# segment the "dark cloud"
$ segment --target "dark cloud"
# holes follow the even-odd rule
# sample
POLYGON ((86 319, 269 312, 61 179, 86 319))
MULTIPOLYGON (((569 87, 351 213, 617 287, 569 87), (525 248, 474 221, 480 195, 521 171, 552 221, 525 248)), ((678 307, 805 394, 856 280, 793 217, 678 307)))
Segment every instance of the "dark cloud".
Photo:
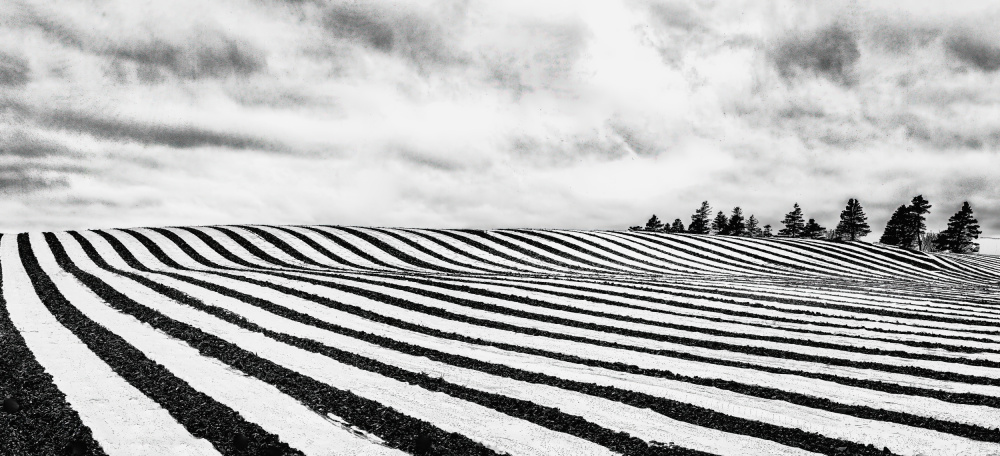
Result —
MULTIPOLYGON (((194 27, 186 35, 176 42, 156 37, 156 33, 151 30, 149 39, 116 41, 96 36, 60 21, 54 17, 48 17, 34 12, 32 24, 49 36, 68 46, 112 57, 117 64, 123 61, 136 64, 139 78, 149 82, 162 80, 163 72, 172 73, 182 78, 195 79, 210 77, 245 76, 263 71, 267 67, 265 54, 247 41, 226 35, 220 31, 203 27, 194 27)), ((124 70, 119 66, 116 70, 120 73, 124 70)))
POLYGON ((146 42, 138 42, 122 43, 115 49, 110 50, 109 53, 120 59, 130 60, 138 64, 174 68, 176 72, 181 68, 183 51, 178 47, 164 41, 154 40, 146 42))
POLYGON ((69 186, 65 177, 61 176, 49 178, 41 176, 36 172, 30 169, 5 165, 3 169, 0 169, 0 194, 23 194, 38 190, 69 186))
POLYGON ((19 56, 0 52, 0 86, 4 85, 9 86, 22 86, 30 81, 30 67, 26 59, 19 56))
POLYGON ((99 138, 134 141, 144 144, 156 144, 179 148, 189 148, 207 146, 215 146, 236 149, 253 149, 274 150, 276 146, 256 138, 232 134, 215 132, 191 126, 175 126, 148 124, 125 120, 101 117, 73 111, 57 111, 40 116, 39 122, 53 127, 83 132, 99 138))
POLYGON ((410 164, 442 171, 454 171, 467 168, 469 164, 457 160, 444 157, 438 157, 407 148, 403 147, 395 150, 392 155, 410 164))
POLYGON ((215 31, 202 30, 192 35, 189 41, 179 44, 156 39, 143 42, 131 42, 119 43, 105 52, 116 58, 134 62, 140 65, 140 77, 147 80, 156 78, 156 70, 166 71, 188 79, 197 79, 207 77, 247 76, 262 71, 266 68, 266 60, 263 52, 246 42, 227 36, 215 31))
POLYGON ((338 37, 355 39, 382 52, 390 52, 393 48, 396 32, 386 16, 375 11, 363 11, 358 8, 354 8, 348 7, 333 8, 326 16, 324 26, 338 37))
POLYGON ((63 145, 44 139, 25 131, 17 130, 9 134, 0 135, 0 156, 14 156, 26 158, 35 158, 51 156, 74 155, 75 153, 63 145))
POLYGON ((820 119, 826 116, 825 112, 820 108, 813 106, 804 106, 797 104, 792 104, 792 105, 778 110, 777 115, 782 118, 790 119, 809 118, 820 119))
POLYGON ((990 72, 997 71, 1000 67, 1000 47, 994 42, 990 42, 986 40, 981 36, 966 30, 953 34, 946 40, 945 44, 948 50, 953 56, 966 63, 974 66, 984 71, 990 72))
POLYGON ((876 22, 869 32, 868 37, 876 47, 885 51, 898 54, 906 54, 915 48, 927 46, 935 40, 941 34, 941 30, 933 27, 918 25, 911 25, 904 23, 892 23, 885 20, 876 22))
MULTIPOLYGON (((456 63, 462 60, 450 44, 449 33, 442 23, 444 19, 438 18, 428 14, 422 15, 411 11, 382 9, 371 7, 362 7, 355 4, 344 4, 331 7, 323 18, 323 26, 335 37, 352 41, 383 53, 400 55, 421 68, 431 65, 456 63)), ((453 23, 453 16, 460 16, 465 13, 460 9, 442 13, 453 23)))
POLYGON ((213 32, 199 40, 200 45, 193 52, 192 65, 179 67, 176 71, 184 76, 185 69, 192 77, 212 76, 247 75, 263 71, 266 67, 266 60, 263 52, 247 42, 213 32))
POLYGON ((780 72, 788 79, 796 75, 797 70, 807 70, 816 72, 834 81, 846 84, 852 84, 854 79, 852 70, 860 55, 857 39, 852 32, 837 24, 818 30, 814 35, 790 37, 781 42, 771 56, 780 72))
POLYGON ((878 124, 888 131, 902 128, 908 139, 928 144, 939 150, 967 149, 980 150, 984 149, 993 150, 1000 149, 1000 130, 992 129, 987 127, 969 130, 956 130, 953 126, 944 124, 938 119, 931 117, 921 116, 911 113, 900 113, 881 120, 878 124))
POLYGON ((972 198, 984 198, 990 200, 994 200, 1000 197, 1000 191, 995 184, 995 178, 985 173, 980 172, 970 175, 946 179, 942 186, 942 196, 944 200, 948 201, 947 206, 941 208, 941 211, 948 213, 949 216, 953 213, 959 210, 962 201, 969 200, 972 198))
MULTIPOLYGON (((834 129, 827 129, 815 138, 824 144, 842 149, 848 149, 859 144, 866 139, 872 139, 869 137, 863 137, 853 132, 834 129)), ((811 135, 807 132, 802 131, 799 135, 807 142, 811 135)))
MULTIPOLYGON (((1000 208, 986 204, 976 205, 971 203, 975 218, 979 221, 981 231, 987 236, 995 236, 1000 230, 1000 208)), ((954 208, 953 213, 959 210, 960 206, 954 208)))
POLYGON ((54 18, 43 15, 36 11, 30 11, 28 14, 31 24, 43 32, 51 38, 69 47, 84 48, 86 35, 81 32, 66 24, 64 24, 54 18))
POLYGON ((526 135, 516 135, 509 140, 508 145, 512 157, 520 161, 531 164, 540 168, 561 167, 584 161, 594 160, 601 161, 612 161, 630 156, 634 152, 640 153, 652 151, 646 148, 654 146, 645 142, 650 139, 632 129, 622 129, 620 124, 608 126, 616 133, 607 137, 601 137, 596 132, 566 136, 554 143, 526 135), (632 147, 637 147, 641 151, 633 151, 632 147), (628 140, 625 135, 633 135, 628 140))

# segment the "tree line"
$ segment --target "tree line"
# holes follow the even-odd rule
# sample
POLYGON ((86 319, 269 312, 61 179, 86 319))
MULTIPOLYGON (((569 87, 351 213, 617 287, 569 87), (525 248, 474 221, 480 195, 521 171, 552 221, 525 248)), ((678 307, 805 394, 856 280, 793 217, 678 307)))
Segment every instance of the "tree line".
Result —
MULTIPOLYGON (((729 215, 719 210, 713 218, 709 202, 705 200, 690 218, 690 223, 686 228, 681 219, 677 218, 671 223, 662 222, 654 213, 644 225, 630 226, 629 231, 643 231, 766 238, 773 237, 823 239, 837 241, 856 241, 872 233, 864 211, 858 199, 850 198, 841 214, 837 226, 832 230, 823 227, 813 218, 805 219, 802 209, 796 202, 792 210, 786 214, 781 222, 783 227, 775 234, 769 224, 761 226, 759 220, 752 214, 745 218, 742 208, 735 206, 729 215)), ((964 202, 960 210, 951 217, 945 230, 935 233, 927 231, 925 216, 932 206, 922 195, 916 195, 908 205, 901 205, 892 215, 878 243, 922 251, 946 251, 956 253, 978 253, 979 247, 975 241, 982 232, 968 202, 964 202)))

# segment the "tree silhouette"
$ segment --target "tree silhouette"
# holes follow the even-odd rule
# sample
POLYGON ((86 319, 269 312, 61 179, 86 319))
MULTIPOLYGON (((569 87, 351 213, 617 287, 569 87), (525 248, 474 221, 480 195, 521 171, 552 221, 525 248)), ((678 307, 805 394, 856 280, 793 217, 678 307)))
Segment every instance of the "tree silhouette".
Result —
POLYGON ((773 237, 772 228, 770 224, 765 224, 767 225, 764 225, 761 231, 761 237, 764 238, 768 238, 773 237))
POLYGON ((695 234, 709 234, 711 231, 711 208, 707 201, 703 201, 700 207, 691 217, 691 222, 688 228, 688 232, 695 234))
POLYGON ((747 220, 746 225, 747 232, 747 236, 757 238, 762 236, 762 231, 757 220, 754 215, 751 214, 747 220))
POLYGON ((827 229, 820 225, 812 218, 810 218, 804 227, 802 232, 801 237, 806 238, 818 239, 824 237, 827 229))
POLYGON ((871 232, 870 227, 867 223, 867 218, 858 200, 853 198, 850 198, 845 208, 840 215, 840 221, 835 230, 835 234, 838 238, 853 241, 865 236, 871 232))
POLYGON ((647 231, 659 231, 663 229, 664 225, 654 213, 646 223, 644 230, 647 231))
POLYGON ((683 233, 685 230, 685 228, 681 220, 682 219, 676 218, 673 222, 670 228, 671 233, 672 232, 679 233, 683 233))
POLYGON ((727 223, 727 230, 729 235, 738 236, 747 236, 747 228, 741 207, 736 206, 734 209, 727 223))
POLYGON ((793 237, 801 237, 805 225, 801 209, 797 203, 795 203, 791 212, 787 213, 782 222, 785 227, 778 232, 778 236, 793 237))
POLYGON ((909 248, 916 244, 918 250, 922 250, 923 246, 921 237, 924 233, 926 229, 924 214, 927 214, 932 206, 920 195, 918 195, 911 200, 911 204, 908 208, 905 226, 906 228, 906 234, 904 247, 909 248))
POLYGON ((879 242, 883 244, 897 246, 902 246, 907 239, 907 230, 906 225, 908 217, 908 213, 909 209, 904 205, 900 205, 894 212, 887 223, 879 242))
POLYGON ((973 253, 979 251, 979 245, 974 240, 978 238, 981 233, 979 225, 967 200, 960 210, 949 219, 948 228, 939 234, 936 243, 940 250, 946 250, 953 253, 973 253))
POLYGON ((716 235, 729 235, 728 219, 725 214, 720 210, 712 222, 712 229, 716 235))

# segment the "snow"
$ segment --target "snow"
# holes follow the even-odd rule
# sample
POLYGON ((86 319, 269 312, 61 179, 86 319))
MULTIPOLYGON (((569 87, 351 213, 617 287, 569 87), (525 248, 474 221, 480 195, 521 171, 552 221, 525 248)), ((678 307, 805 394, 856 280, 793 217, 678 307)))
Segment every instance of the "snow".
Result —
MULTIPOLYGON (((484 237, 462 232, 353 228, 413 258, 451 271, 421 268, 344 229, 317 227, 389 265, 376 265, 307 227, 288 228, 368 271, 336 262, 282 229, 256 225, 323 266, 302 262, 244 227, 225 228, 292 267, 275 265, 253 254, 216 228, 197 228, 253 267, 232 263, 185 229, 169 229, 201 254, 235 275, 286 287, 402 321, 488 343, 502 343, 583 358, 668 371, 685 376, 727 380, 868 407, 993 429, 1000 420, 1000 409, 878 391, 798 375, 765 373, 753 365, 1000 398, 1000 387, 941 380, 844 365, 832 365, 665 342, 509 315, 508 309, 623 329, 838 358, 852 363, 873 362, 1000 379, 1000 369, 940 360, 924 360, 754 339, 766 336, 962 359, 1000 360, 1000 337, 985 326, 854 312, 870 309, 991 323, 1000 323, 999 262, 986 257, 899 255, 938 269, 925 270, 876 252, 877 247, 819 242, 557 230, 491 231, 484 237), (265 268, 286 275, 381 292, 402 300, 477 318, 617 344, 609 347, 468 324, 394 306, 326 287, 274 275, 265 268), (556 310, 414 282, 413 276, 567 306, 556 310), (496 311, 481 310, 391 288, 392 283, 499 306, 496 311), (578 309, 734 333, 719 335, 581 314, 578 309), (627 348, 671 350, 750 365, 742 368, 644 353, 627 348), (982 349, 979 353, 915 346, 913 341, 982 349), (443 261, 389 235, 390 231, 452 261, 443 261), (694 304, 719 311, 682 308, 663 301, 694 304), (589 300, 595 297, 634 306, 629 308, 589 300), (527 251, 527 255, 501 245, 501 240, 527 251), (578 266, 589 272, 573 271, 559 264, 578 266), (750 297, 731 298, 726 292, 737 292, 750 297), (460 239, 485 245, 487 252, 460 239), (385 284, 364 284, 354 278, 385 284)), ((999 446, 917 427, 860 418, 687 382, 638 375, 423 334, 376 322, 272 289, 215 275, 158 232, 138 228, 175 261, 193 270, 176 270, 159 261, 129 233, 109 230, 146 266, 232 289, 338 326, 496 365, 683 402, 730 416, 823 434, 904 454, 1000 454, 999 446)), ((95 267, 70 235, 57 234, 76 263, 142 304, 226 340, 295 371, 511 454, 613 454, 607 448, 462 400, 378 375, 265 337, 166 298, 128 279, 95 267)), ((652 444, 662 442, 717 454, 803 454, 807 452, 763 439, 694 425, 646 409, 566 389, 512 379, 403 353, 288 319, 208 289, 155 273, 135 272, 275 332, 308 339, 416 373, 421 372, 466 387, 559 409, 613 431, 625 432, 652 444)), ((97 296, 58 269, 38 234, 32 237, 37 256, 72 303, 196 387, 308 454, 391 452, 374 436, 334 415, 320 416, 268 385, 244 375, 104 305, 97 296), (295 426, 268 421, 250 401, 253 396, 276 399, 295 426)), ((5 276, 4 295, 33 293, 20 270, 13 236, 4 236, 0 251, 5 276)), ((45 326, 44 338, 24 327, 29 300, 22 300, 18 323, 33 351, 47 339, 67 336, 45 326)), ((105 240, 92 232, 81 232, 113 267, 132 271, 105 240)), ((58 352, 38 357, 47 370, 60 360, 58 352)), ((64 367, 57 385, 65 390, 66 379, 83 376, 64 367)), ((89 401, 77 399, 73 408, 93 408, 89 401)), ((102 446, 112 438, 94 431, 102 446)), ((167 426, 157 430, 176 439, 167 426)), ((77 352, 90 352, 77 341, 77 352)))
POLYGON ((66 396, 67 401, 78 413, 83 423, 91 429, 94 438, 110 456, 127 455, 145 456, 155 454, 202 456, 219 454, 208 441, 193 436, 159 405, 120 377, 69 330, 61 325, 38 298, 19 259, 15 235, 5 235, 0 242, 0 254, 3 277, 3 292, 12 321, 22 334, 27 345, 38 361, 53 378, 54 383, 66 396))
MULTIPOLYGON (((365 439, 361 439, 340 427, 334 426, 310 409, 271 385, 238 371, 215 359, 201 355, 196 349, 110 307, 100 298, 70 275, 63 273, 40 237, 33 235, 32 240, 39 262, 62 294, 90 319, 113 331, 154 361, 162 365, 191 386, 236 411, 247 420, 256 424, 268 432, 281 436, 286 443, 308 455, 355 454, 399 455, 398 451, 375 445, 365 439)), ((108 274, 91 267, 86 269, 120 292, 130 291, 130 297, 141 287, 125 278, 108 274)), ((70 241, 62 243, 72 254, 74 262, 86 264, 83 260, 84 251, 70 241)), ((136 300, 145 305, 147 300, 136 300)))
MULTIPOLYGON (((567 454, 594 455, 609 455, 614 453, 593 443, 516 419, 482 406, 457 399, 338 362, 330 358, 279 342, 182 305, 119 276, 98 270, 86 260, 82 249, 66 246, 74 261, 127 295, 147 306, 169 317, 196 327, 208 333, 224 339, 275 363, 343 390, 348 390, 396 409, 403 413, 429 422, 448 432, 457 432, 481 442, 492 448, 516 455, 544 455, 553 450, 567 454)), ((276 420, 294 428, 301 426, 299 420, 272 413, 276 420)), ((343 435, 345 430, 337 428, 343 435)))

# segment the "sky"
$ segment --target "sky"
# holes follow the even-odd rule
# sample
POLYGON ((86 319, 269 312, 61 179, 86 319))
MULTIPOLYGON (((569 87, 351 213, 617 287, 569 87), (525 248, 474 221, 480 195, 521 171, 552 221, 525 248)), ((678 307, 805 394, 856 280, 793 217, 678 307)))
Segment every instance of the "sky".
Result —
POLYGON ((477 228, 625 229, 653 215, 686 223, 703 200, 728 213, 734 206, 775 227, 797 201, 807 216, 832 229, 848 198, 860 199, 877 238, 893 210, 919 193, 932 203, 928 227, 939 232, 964 201, 970 202, 986 236, 1000 236, 1000 5, 977 1, 871 1, 433 0, 423 1, 195 0, 3 0, 0 13, 0 232, 242 223, 477 228))

